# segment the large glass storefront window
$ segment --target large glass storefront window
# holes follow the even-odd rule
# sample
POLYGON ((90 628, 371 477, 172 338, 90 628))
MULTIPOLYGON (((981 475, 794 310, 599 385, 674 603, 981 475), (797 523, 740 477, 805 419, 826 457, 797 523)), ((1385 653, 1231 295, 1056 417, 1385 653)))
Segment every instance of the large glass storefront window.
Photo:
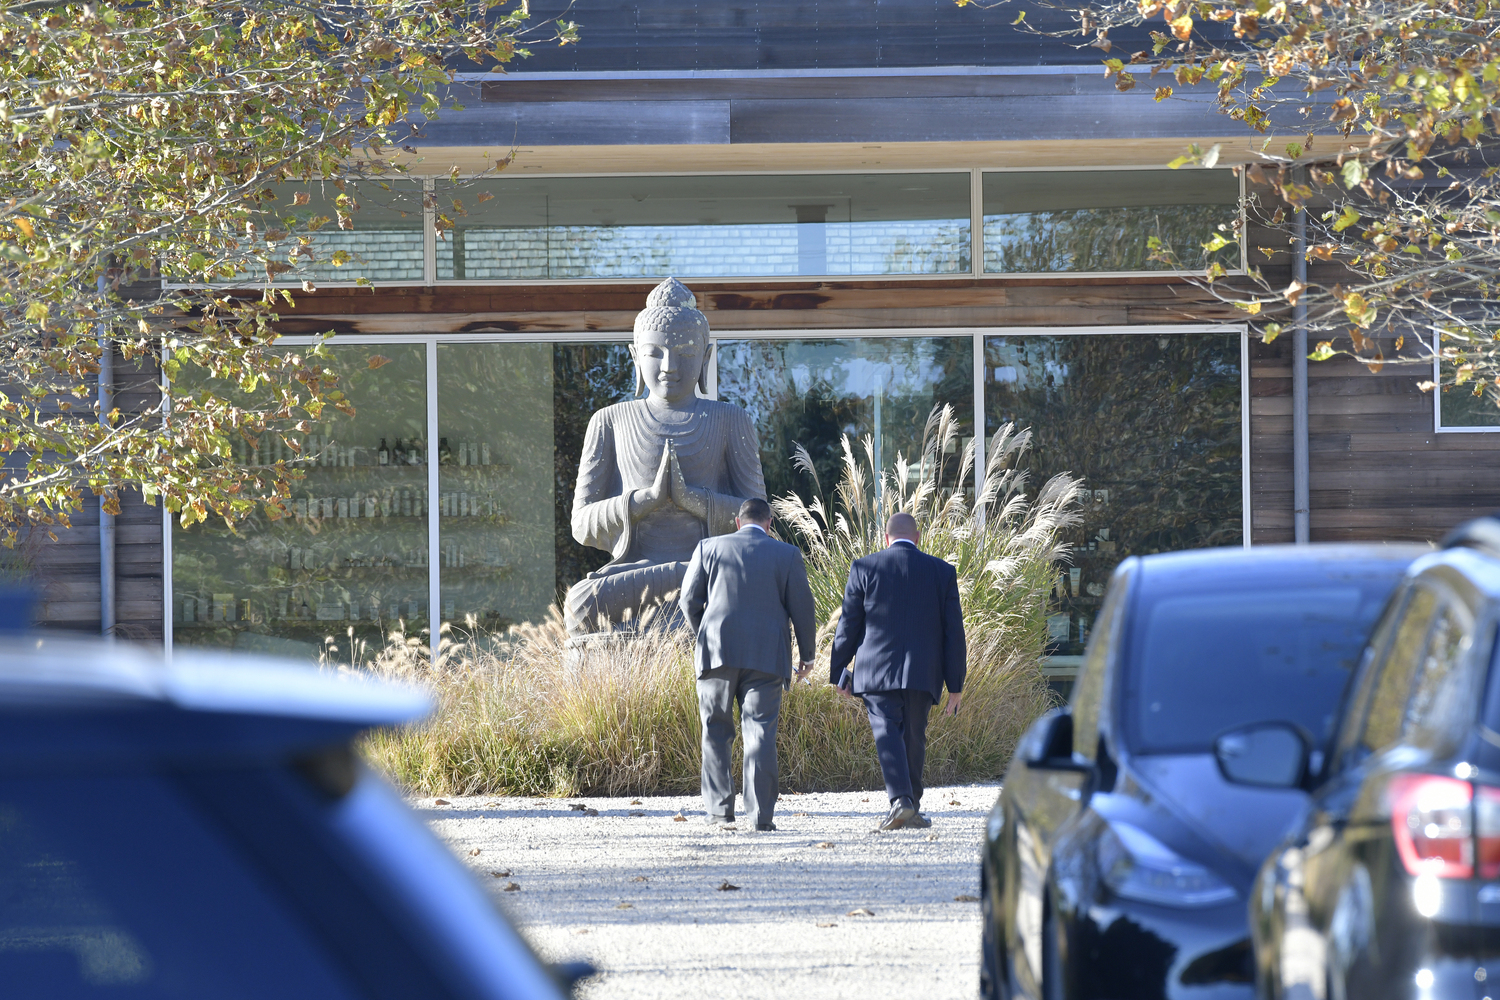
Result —
POLYGON ((1032 430, 1034 445, 1028 457, 1034 484, 1062 471, 1082 477, 1088 490, 1083 522, 1064 538, 1074 546, 1073 560, 1058 580, 1056 609, 1049 621, 1051 653, 1062 657, 1080 656, 1112 571, 1127 556, 1209 546, 1240 545, 1243 540, 1240 335, 1235 333, 989 337, 985 343, 986 430, 992 435, 1004 421, 1032 430))
POLYGON ((437 346, 438 461, 439 493, 436 505, 440 535, 436 560, 440 582, 440 619, 463 634, 498 633, 517 623, 542 620, 554 598, 555 560, 552 477, 554 438, 553 346, 549 344, 444 344, 437 346))
MULTIPOLYGON (((268 652, 305 659, 365 660, 394 634, 426 647, 431 617, 466 638, 503 633, 510 625, 543 620, 569 586, 611 558, 571 537, 572 499, 585 430, 593 412, 634 396, 634 374, 627 343, 449 342, 423 337, 420 342, 333 345, 334 366, 356 411, 354 418, 328 409, 308 438, 287 516, 273 521, 259 512, 232 530, 220 522, 173 529, 172 635, 178 645, 268 652), (375 354, 391 359, 372 369, 375 354)), ((756 424, 768 493, 813 498, 816 485, 791 460, 798 444, 808 449, 825 495, 838 483, 844 434, 860 449, 867 436, 884 470, 905 455, 918 476, 925 422, 935 406, 951 405, 964 432, 953 451, 961 452, 974 428, 974 378, 984 380, 986 435, 1008 420, 1033 431, 1032 483, 1065 471, 1085 478, 1087 521, 1068 538, 1077 551, 1059 582, 1050 649, 1060 664, 1081 652, 1111 570, 1125 555, 1241 542, 1240 334, 1112 334, 984 337, 982 372, 975 373, 972 335, 724 339, 717 346, 717 396, 748 411, 756 424)), ((295 458, 267 434, 257 449, 239 445, 238 460, 254 465, 295 458)))
MULTIPOLYGON (((810 499, 814 483, 792 465, 793 450, 800 444, 808 450, 824 491, 831 491, 840 479, 843 435, 849 435, 858 451, 862 439, 869 435, 878 467, 889 470, 900 454, 912 463, 910 475, 919 476, 925 423, 933 407, 951 403, 967 436, 953 443, 959 454, 973 433, 973 340, 969 337, 870 337, 833 339, 721 341, 719 345, 718 398, 745 408, 755 420, 768 493, 774 498, 795 492, 810 499)), ((956 475, 957 460, 944 468, 956 475)))
POLYGON ((994 273, 1113 272, 1168 270, 1169 265, 1151 259, 1149 241, 1153 236, 1172 249, 1185 267, 1199 270, 1216 261, 1228 270, 1241 267, 1240 248, 1233 225, 1238 215, 1238 179, 1228 170, 1049 171, 986 172, 983 177, 983 221, 984 271, 994 273), (1230 242, 1211 254, 1202 249, 1218 233, 1230 242))
POLYGON ((286 516, 272 521, 261 509, 231 529, 218 519, 174 531, 172 576, 173 640, 178 645, 259 651, 308 660, 324 653, 347 660, 355 643, 379 649, 392 631, 418 636, 427 626, 429 586, 426 347, 419 345, 335 346, 331 366, 340 376, 341 388, 357 404, 355 417, 326 407, 313 432, 301 438, 302 456, 293 454, 274 433, 263 434, 255 446, 236 440, 236 460, 252 466, 292 461, 305 475, 294 487, 286 516), (369 365, 374 353, 391 360, 375 369, 369 365))
POLYGON ((965 172, 921 174, 703 176, 503 179, 437 192, 440 237, 437 249, 438 280, 584 279, 589 278, 867 275, 967 273, 970 269, 969 173, 965 172))

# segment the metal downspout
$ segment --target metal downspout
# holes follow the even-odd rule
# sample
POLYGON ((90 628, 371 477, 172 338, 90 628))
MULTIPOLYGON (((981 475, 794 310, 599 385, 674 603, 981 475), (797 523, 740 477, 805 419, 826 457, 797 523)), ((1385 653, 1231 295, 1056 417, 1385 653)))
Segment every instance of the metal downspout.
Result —
MULTIPOLYGON (((1294 309, 1292 376, 1294 542, 1300 545, 1308 544, 1310 539, 1308 380, 1308 341, 1306 295, 1299 297, 1294 309)), ((1295 241, 1293 261, 1293 279, 1304 287, 1307 280, 1307 237, 1306 232, 1307 212, 1304 206, 1295 212, 1295 241)))
MULTIPOLYGON (((99 498, 100 591, 101 634, 108 640, 113 640, 116 624, 116 518, 104 509, 108 497, 102 494, 99 498)), ((98 342, 100 349, 98 380, 99 419, 102 425, 108 426, 108 414, 113 407, 112 343, 108 335, 108 324, 105 298, 106 292, 106 277, 102 272, 98 278, 97 287, 100 300, 101 319, 98 331, 98 342)))

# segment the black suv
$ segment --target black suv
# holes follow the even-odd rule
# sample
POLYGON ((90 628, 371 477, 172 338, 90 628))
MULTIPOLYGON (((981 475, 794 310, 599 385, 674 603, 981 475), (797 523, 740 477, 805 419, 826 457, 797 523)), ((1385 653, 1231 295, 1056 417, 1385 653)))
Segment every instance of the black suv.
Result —
POLYGON ((1486 998, 1499 995, 1500 957, 1500 670, 1495 633, 1500 619, 1500 521, 1489 517, 1460 528, 1438 552, 1414 562, 1372 638, 1344 711, 1327 771, 1289 841, 1266 860, 1250 900, 1260 996, 1369 1000, 1388 998, 1486 998))

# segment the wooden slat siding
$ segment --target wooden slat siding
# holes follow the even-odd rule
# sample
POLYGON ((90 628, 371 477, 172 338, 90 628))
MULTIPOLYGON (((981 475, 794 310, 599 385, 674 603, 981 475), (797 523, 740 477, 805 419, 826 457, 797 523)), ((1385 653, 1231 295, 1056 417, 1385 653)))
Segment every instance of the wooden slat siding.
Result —
MULTIPOLYGON (((946 326, 1085 326, 1244 320, 1245 315, 1182 282, 1157 278, 1150 281, 1069 283, 995 279, 919 282, 809 283, 805 285, 719 288, 706 282, 692 285, 716 333, 761 329, 877 329, 946 326)), ((452 287, 433 289, 324 290, 296 296, 296 307, 282 310, 281 329, 287 333, 314 333, 332 329, 343 333, 511 332, 516 333, 629 332, 651 285, 630 286, 452 287)))
MULTIPOLYGON (((1421 393, 1416 384, 1430 376, 1426 365, 1387 365, 1377 373, 1347 357, 1309 363, 1310 528, 1313 540, 1438 540, 1456 524, 1500 507, 1500 434, 1435 434, 1431 394, 1421 393)), ((1285 336, 1272 345, 1253 343, 1251 369, 1252 501, 1254 536, 1257 543, 1292 540, 1291 339, 1285 336)))
POLYGON ((994 140, 1017 141, 1182 137, 1222 130, 1223 122, 1211 104, 1190 102, 1155 103, 1147 91, 1122 94, 1112 88, 1095 93, 965 97, 891 97, 860 99, 832 99, 605 101, 596 100, 483 102, 440 114, 407 140, 414 147, 488 146, 498 153, 514 146, 599 146, 752 144, 961 142, 994 140))
MULTIPOLYGON (((533 23, 556 16, 580 23, 580 42, 567 46, 534 44, 531 57, 511 64, 518 71, 563 71, 868 67, 1088 64, 1092 61, 1075 47, 1076 38, 1054 38, 1013 28, 1014 14, 1008 9, 959 8, 950 0, 821 0, 816 5, 794 0, 771 0, 726 4, 708 0, 664 0, 658 4, 613 0, 536 0, 529 6, 533 23)), ((1128 25, 1109 34, 1119 52, 1150 49, 1148 28, 1128 25)), ((1072 25, 1061 12, 1030 9, 1026 20, 1051 29, 1072 25)), ((1209 21, 1202 27, 1216 38, 1230 38, 1227 26, 1209 21)))
MULTIPOLYGON (((71 516, 72 528, 56 529, 57 541, 42 540, 37 549, 36 563, 41 595, 39 622, 45 628, 93 634, 100 631, 100 565, 98 500, 85 490, 84 509, 71 516)), ((116 635, 120 638, 158 643, 162 640, 163 551, 160 507, 146 505, 138 491, 125 491, 120 496, 121 512, 116 518, 116 635)), ((124 413, 141 412, 159 401, 159 369, 154 358, 126 361, 117 351, 114 361, 116 406, 124 413)))
POLYGON ((1064 96, 1090 92, 1114 92, 1114 86, 1099 74, 1070 73, 986 75, 963 74, 930 76, 888 75, 745 78, 631 79, 627 84, 619 80, 576 79, 560 73, 548 79, 501 79, 474 85, 456 85, 451 92, 453 97, 490 103, 536 103, 581 101, 810 100, 859 100, 921 98, 980 98, 1018 96, 1064 96))

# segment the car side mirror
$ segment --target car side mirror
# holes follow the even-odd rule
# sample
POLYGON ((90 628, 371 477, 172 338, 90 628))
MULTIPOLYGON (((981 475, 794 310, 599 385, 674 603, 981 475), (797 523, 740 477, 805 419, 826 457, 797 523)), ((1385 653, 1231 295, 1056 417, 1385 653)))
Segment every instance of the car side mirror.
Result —
POLYGON ((1035 722, 1023 738, 1022 745, 1025 751, 1023 759, 1027 767, 1033 769, 1078 772, 1086 772, 1092 770, 1092 765, 1075 757, 1073 751, 1073 721, 1068 708, 1059 708, 1046 713, 1035 722))
POLYGON ((1236 784, 1269 788, 1296 788, 1302 785, 1306 777, 1311 754, 1307 740, 1299 729, 1290 723, 1268 722, 1244 727, 1221 734, 1214 742, 1214 753, 1219 768, 1226 780, 1236 784))

